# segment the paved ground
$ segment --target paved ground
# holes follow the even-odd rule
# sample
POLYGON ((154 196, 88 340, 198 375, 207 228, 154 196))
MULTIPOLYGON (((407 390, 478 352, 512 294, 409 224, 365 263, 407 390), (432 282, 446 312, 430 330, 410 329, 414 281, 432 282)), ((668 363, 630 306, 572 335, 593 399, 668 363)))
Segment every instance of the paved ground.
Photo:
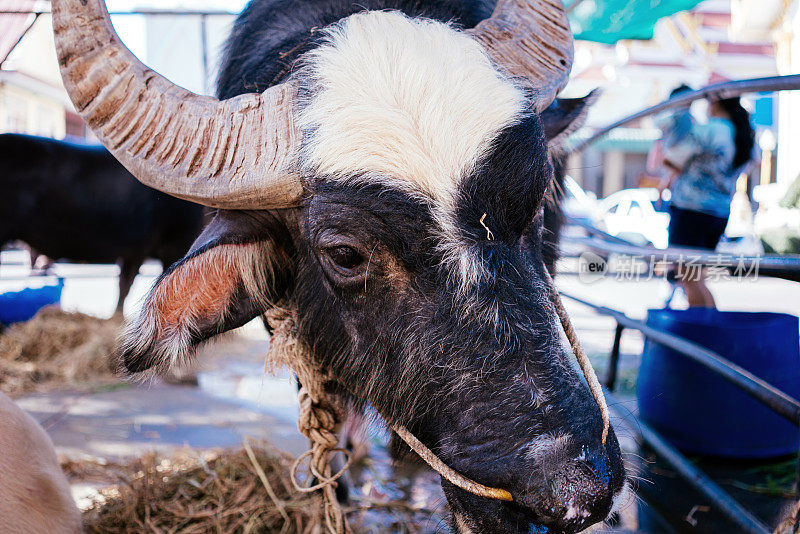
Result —
POLYGON ((296 386, 287 370, 279 376, 265 375, 263 362, 268 349, 266 335, 260 323, 255 322, 198 350, 196 385, 177 385, 156 381, 146 383, 124 382, 89 392, 57 392, 29 395, 17 400, 18 404, 34 415, 51 435, 60 453, 71 456, 86 455, 117 459, 152 450, 163 452, 186 446, 197 448, 228 447, 240 445, 244 437, 269 439, 288 452, 297 454, 305 450, 307 443, 296 428, 297 413, 296 386))
POLYGON ((196 387, 157 384, 148 387, 130 386, 119 390, 88 394, 62 393, 31 395, 18 400, 18 404, 33 415, 44 426, 55 442, 60 453, 75 458, 85 455, 116 460, 140 454, 151 449, 165 454, 182 447, 203 448, 240 446, 245 437, 270 440, 281 444, 281 448, 296 455, 305 450, 307 443, 297 431, 295 420, 276 414, 275 410, 261 409, 252 402, 235 399, 216 398, 213 393, 196 387))

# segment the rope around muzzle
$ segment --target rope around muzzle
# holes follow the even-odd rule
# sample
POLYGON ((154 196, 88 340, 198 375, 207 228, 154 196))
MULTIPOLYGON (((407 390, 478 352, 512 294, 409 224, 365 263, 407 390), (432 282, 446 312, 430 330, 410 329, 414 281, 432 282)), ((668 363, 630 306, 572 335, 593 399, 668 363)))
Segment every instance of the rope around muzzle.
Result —
MULTIPOLYGON (((322 491, 326 528, 330 534, 342 534, 350 532, 335 493, 337 481, 349 467, 352 460, 349 451, 338 447, 337 420, 335 408, 322 399, 316 401, 304 384, 299 391, 300 414, 298 418, 298 428, 312 442, 312 447, 296 459, 290 470, 292 482, 296 490, 305 493, 322 491), (297 474, 298 467, 309 457, 309 471, 317 480, 316 485, 304 486, 298 481, 297 474), (346 456, 346 464, 334 474, 330 465, 330 454, 342 451, 346 456)), ((507 490, 486 486, 470 479, 452 469, 402 425, 390 425, 393 430, 433 469, 449 482, 463 490, 482 497, 506 501, 513 501, 513 497, 507 490)), ((320 382, 310 382, 301 378, 301 383, 314 384, 314 389, 320 382)))
MULTIPOLYGON (((268 361, 277 366, 286 365, 296 371, 301 386, 299 394, 300 413, 298 419, 298 428, 312 443, 311 449, 296 459, 290 470, 292 482, 296 490, 305 493, 322 491, 326 529, 329 534, 346 534, 350 531, 335 492, 339 479, 350 465, 351 459, 348 451, 338 447, 338 420, 336 407, 330 402, 324 390, 325 374, 313 365, 309 348, 298 339, 296 325, 292 311, 277 307, 267 312, 264 317, 272 333, 268 361), (308 472, 316 478, 317 483, 310 486, 303 486, 297 476, 298 467, 310 458, 308 472), (330 464, 331 454, 342 451, 346 456, 345 466, 333 474, 330 464)), ((508 491, 483 485, 468 478, 453 470, 403 426, 393 424, 392 429, 433 469, 451 483, 465 491, 484 497, 512 502, 513 498, 508 491)))
MULTIPOLYGON (((312 448, 297 458, 291 468, 291 479, 296 490, 305 493, 322 491, 326 528, 330 534, 345 534, 350 531, 335 492, 339 479, 350 466, 352 459, 348 451, 338 447, 338 420, 336 410, 327 398, 324 389, 325 375, 313 365, 309 349, 298 340, 296 324, 292 313, 282 308, 273 308, 265 317, 273 333, 270 345, 270 356, 275 364, 289 365, 298 375, 301 386, 299 394, 300 411, 297 428, 312 442, 312 448), (309 471, 318 482, 310 486, 303 486, 297 479, 297 468, 309 457, 309 471), (334 474, 330 465, 331 455, 337 452, 345 453, 346 460, 344 466, 334 474)), ((390 425, 393 431, 433 469, 452 484, 463 490, 481 497, 505 501, 513 501, 513 496, 506 490, 483 485, 468 478, 451 468, 409 431, 403 425, 390 425)), ((593 396, 599 407, 603 423, 602 442, 605 446, 610 424, 609 411, 600 384, 567 314, 552 278, 545 266, 544 271, 551 301, 593 396)))
POLYGON ((554 282, 546 266, 544 266, 545 279, 549 286, 550 298, 561 323, 563 329, 586 380, 590 390, 600 410, 603 426, 601 438, 603 446, 605 445, 610 425, 610 419, 609 410, 601 386, 590 361, 583 348, 571 323, 569 316, 564 307, 554 282))
POLYGON ((507 490, 486 486, 473 481, 454 470, 446 464, 409 431, 404 427, 400 425, 389 425, 406 443, 413 450, 433 469, 444 478, 454 485, 468 492, 478 496, 505 501, 513 501, 513 496, 507 490))

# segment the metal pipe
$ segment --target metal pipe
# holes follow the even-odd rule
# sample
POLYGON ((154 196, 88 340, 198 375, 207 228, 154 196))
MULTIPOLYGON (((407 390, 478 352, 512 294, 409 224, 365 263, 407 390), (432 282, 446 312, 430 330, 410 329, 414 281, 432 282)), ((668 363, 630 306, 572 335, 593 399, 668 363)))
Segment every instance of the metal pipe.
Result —
POLYGON ((204 93, 208 94, 210 92, 209 79, 209 65, 208 50, 207 19, 208 15, 203 13, 200 17, 201 41, 202 60, 203 82, 204 93))
POLYGON ((632 328, 640 331, 649 339, 674 350, 686 356, 715 373, 745 392, 794 424, 800 427, 800 402, 739 366, 708 349, 678 336, 657 330, 640 321, 635 320, 618 311, 602 306, 596 305, 574 296, 562 292, 563 296, 592 308, 598 313, 612 317, 620 324, 627 328, 632 328))
MULTIPOLYGON (((702 252, 697 249, 679 248, 657 249, 653 247, 638 246, 617 238, 612 242, 603 238, 564 236, 570 242, 581 245, 594 252, 609 254, 616 254, 636 257, 651 263, 657 261, 676 263, 690 263, 691 265, 720 267, 730 270, 742 270, 743 274, 761 275, 782 278, 793 281, 800 281, 800 255, 782 255, 740 256, 731 254, 714 252, 702 252)), ((603 235, 602 231, 596 230, 596 235, 603 235)))
POLYGON ((605 383, 605 385, 609 390, 613 391, 615 386, 618 370, 621 342, 621 338, 624 330, 624 326, 618 323, 617 324, 615 330, 615 334, 609 361, 609 365, 605 383))
POLYGON ((785 255, 741 256, 713 252, 704 254, 696 249, 685 249, 677 248, 661 249, 640 246, 617 236, 612 235, 583 221, 567 218, 567 223, 581 227, 597 239, 592 239, 570 236, 563 236, 564 239, 583 245, 595 252, 621 254, 641 257, 643 259, 665 261, 690 261, 695 265, 705 265, 725 267, 729 269, 738 268, 748 271, 756 270, 755 274, 786 279, 793 281, 800 281, 800 255, 785 255))
POLYGON ((716 98, 728 98, 751 92, 794 90, 800 89, 800 75, 777 76, 724 82, 710 85, 694 91, 683 92, 660 103, 628 116, 598 131, 588 138, 580 142, 570 149, 570 153, 577 153, 590 144, 605 136, 611 130, 647 116, 666 110, 688 105, 695 100, 711 97, 716 98))
MULTIPOLYGON (((112 11, 108 14, 115 16, 120 15, 170 16, 201 16, 203 19, 203 24, 205 27, 205 19, 209 16, 236 16, 240 13, 220 10, 173 10, 139 9, 131 11, 112 11)), ((5 62, 27 33, 34 25, 39 16, 46 14, 51 14, 51 10, 0 10, 0 15, 35 15, 34 19, 0 62, 0 70, 5 62)), ((207 73, 207 62, 206 54, 204 51, 204 69, 207 73)), ((207 74, 204 77, 204 87, 207 93, 207 74)))
POLYGON ((611 242, 623 245, 628 245, 635 246, 635 244, 622 238, 610 234, 584 221, 567 216, 565 218, 566 224, 582 227, 589 234, 611 242))
POLYGON ((755 534, 763 534, 772 532, 769 528, 740 504, 704 473, 687 460, 681 453, 644 422, 630 414, 623 414, 616 408, 620 401, 604 387, 604 393, 609 405, 619 418, 629 421, 633 424, 625 424, 638 440, 646 443, 671 466, 692 486, 711 501, 715 507, 737 525, 741 532, 755 534))

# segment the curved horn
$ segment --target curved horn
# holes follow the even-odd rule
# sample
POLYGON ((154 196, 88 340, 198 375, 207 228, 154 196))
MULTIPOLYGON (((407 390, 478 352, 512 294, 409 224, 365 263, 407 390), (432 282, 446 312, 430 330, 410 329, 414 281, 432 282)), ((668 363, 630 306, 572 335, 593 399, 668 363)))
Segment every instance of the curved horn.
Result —
POLYGON ((54 33, 64 84, 77 110, 101 141, 142 183, 174 196, 209 206, 230 209, 261 209, 286 207, 296 204, 302 194, 302 184, 294 169, 300 133, 293 119, 293 101, 297 90, 290 84, 275 85, 261 94, 248 94, 224 101, 197 95, 177 86, 144 65, 124 46, 112 27, 104 0, 52 0, 54 33))
POLYGON ((573 39, 566 12, 560 0, 498 0, 493 15, 467 31, 484 46, 493 60, 507 70, 512 76, 527 78, 538 92, 537 103, 538 111, 545 109, 567 83, 573 60, 573 39))

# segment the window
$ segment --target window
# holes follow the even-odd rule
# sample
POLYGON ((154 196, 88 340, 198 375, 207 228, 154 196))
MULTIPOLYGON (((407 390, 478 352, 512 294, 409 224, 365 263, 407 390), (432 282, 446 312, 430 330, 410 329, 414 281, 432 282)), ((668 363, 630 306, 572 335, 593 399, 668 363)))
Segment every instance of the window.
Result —
POLYGON ((630 203, 629 214, 632 217, 641 218, 644 213, 641 206, 638 201, 632 199, 630 203))
POLYGON ((6 112, 6 121, 5 130, 9 132, 18 133, 28 133, 28 103, 25 99, 6 93, 3 97, 2 104, 6 112))

